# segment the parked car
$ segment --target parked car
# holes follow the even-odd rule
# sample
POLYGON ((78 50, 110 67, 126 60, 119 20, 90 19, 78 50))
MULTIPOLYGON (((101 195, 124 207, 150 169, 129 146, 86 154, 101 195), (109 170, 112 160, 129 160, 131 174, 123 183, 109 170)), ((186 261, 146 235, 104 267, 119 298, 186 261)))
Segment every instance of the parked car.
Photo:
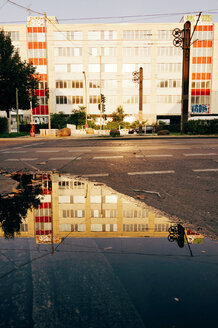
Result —
MULTIPOLYGON (((142 133, 144 133, 149 134, 153 132, 154 128, 154 126, 152 125, 145 125, 147 126, 143 126, 142 129, 142 133)), ((128 132, 130 134, 134 134, 135 131, 138 135, 139 131, 139 127, 138 127, 134 129, 133 129, 128 132)))

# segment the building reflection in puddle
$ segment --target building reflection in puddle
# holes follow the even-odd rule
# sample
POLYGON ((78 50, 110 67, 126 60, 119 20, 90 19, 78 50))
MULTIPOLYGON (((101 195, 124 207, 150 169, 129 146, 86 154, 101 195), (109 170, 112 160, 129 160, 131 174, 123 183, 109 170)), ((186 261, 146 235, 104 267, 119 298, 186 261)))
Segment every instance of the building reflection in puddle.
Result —
MULTIPOLYGON (((170 241, 176 240, 178 244, 178 234, 174 233, 177 226, 173 221, 149 207, 131 198, 118 193, 103 184, 74 177, 69 175, 51 174, 42 174, 26 175, 24 174, 19 176, 19 180, 20 184, 17 191, 3 199, 1 203, 4 207, 8 200, 9 204, 6 208, 11 206, 12 199, 15 207, 5 213, 12 217, 12 211, 19 218, 14 225, 15 221, 8 217, 8 225, 10 225, 11 237, 15 232, 15 237, 21 238, 28 237, 32 237, 36 238, 36 243, 41 244, 58 244, 62 242, 63 238, 80 237, 102 238, 123 237, 150 237, 155 238, 166 237, 170 241)), ((188 243, 202 243, 204 237, 188 228, 184 232, 183 245, 188 239, 188 243)), ((6 234, 3 228, 0 232, 1 238, 6 234)))

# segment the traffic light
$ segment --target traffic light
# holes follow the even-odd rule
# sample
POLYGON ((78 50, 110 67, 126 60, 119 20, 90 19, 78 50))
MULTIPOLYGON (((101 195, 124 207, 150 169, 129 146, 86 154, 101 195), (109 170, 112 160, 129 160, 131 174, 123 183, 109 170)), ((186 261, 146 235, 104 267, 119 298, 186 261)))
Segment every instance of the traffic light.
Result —
POLYGON ((175 28, 172 33, 174 37, 173 44, 176 47, 183 47, 183 31, 178 28, 175 28))
POLYGON ((102 108, 102 112, 105 112, 105 109, 106 105, 105 107, 106 98, 102 93, 101 95, 101 100, 102 108))

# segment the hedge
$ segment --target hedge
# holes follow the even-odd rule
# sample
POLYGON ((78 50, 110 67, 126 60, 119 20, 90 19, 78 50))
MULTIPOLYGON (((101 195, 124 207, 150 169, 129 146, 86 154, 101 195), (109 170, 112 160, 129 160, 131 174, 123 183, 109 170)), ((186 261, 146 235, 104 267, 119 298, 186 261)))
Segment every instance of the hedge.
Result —
POLYGON ((185 133, 190 134, 218 134, 218 119, 213 119, 215 120, 191 120, 186 123, 184 127, 185 133))

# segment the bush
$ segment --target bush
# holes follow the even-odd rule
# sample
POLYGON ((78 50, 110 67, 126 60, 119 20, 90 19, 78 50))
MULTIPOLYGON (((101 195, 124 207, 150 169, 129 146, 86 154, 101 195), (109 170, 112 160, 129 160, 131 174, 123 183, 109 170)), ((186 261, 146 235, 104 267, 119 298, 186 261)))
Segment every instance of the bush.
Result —
POLYGON ((213 119, 215 120, 191 120, 186 123, 184 127, 185 127, 185 133, 192 134, 217 134, 218 132, 218 119, 213 119))
POLYGON ((110 136, 115 137, 120 136, 120 131, 117 129, 113 129, 111 130, 110 131, 110 136))
POLYGON ((0 117, 0 131, 1 135, 3 133, 7 133, 8 131, 8 119, 5 117, 0 117))
POLYGON ((180 132, 180 124, 168 124, 170 125, 164 124, 160 124, 155 126, 155 131, 157 132, 161 130, 168 130, 170 132, 175 133, 180 132))

